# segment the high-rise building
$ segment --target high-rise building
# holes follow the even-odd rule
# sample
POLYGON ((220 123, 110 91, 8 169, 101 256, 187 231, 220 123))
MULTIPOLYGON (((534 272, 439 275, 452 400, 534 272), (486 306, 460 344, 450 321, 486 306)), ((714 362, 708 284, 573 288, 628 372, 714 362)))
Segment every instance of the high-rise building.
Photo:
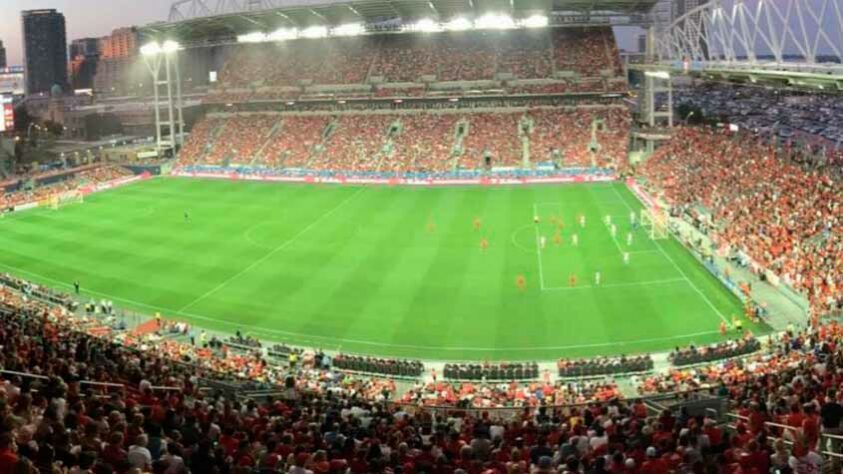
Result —
POLYGON ((142 74, 138 74, 138 68, 144 66, 140 64, 139 49, 139 36, 137 28, 133 27, 114 29, 111 35, 99 39, 99 50, 100 54, 94 79, 94 91, 105 94, 123 94, 130 93, 146 77, 142 74))
POLYGON ((53 9, 23 11, 21 16, 23 37, 24 55, 24 63, 26 71, 26 94, 33 94, 50 92, 54 85, 59 85, 64 91, 68 90, 68 67, 65 16, 53 9))
POLYGON ((70 47, 70 57, 73 58, 79 56, 99 56, 99 46, 100 38, 83 38, 81 39, 72 40, 70 47))
POLYGON ((99 49, 102 59, 123 58, 133 58, 138 54, 139 48, 139 37, 137 28, 133 27, 126 27, 113 30, 111 35, 99 39, 99 49))
POLYGON ((3 44, 2 40, 0 40, 0 68, 4 68, 7 66, 6 51, 6 50, 3 44))
POLYGON ((96 72, 100 53, 99 48, 100 38, 84 38, 71 41, 70 49, 70 58, 69 69, 71 85, 74 90, 85 89, 92 89, 96 72))

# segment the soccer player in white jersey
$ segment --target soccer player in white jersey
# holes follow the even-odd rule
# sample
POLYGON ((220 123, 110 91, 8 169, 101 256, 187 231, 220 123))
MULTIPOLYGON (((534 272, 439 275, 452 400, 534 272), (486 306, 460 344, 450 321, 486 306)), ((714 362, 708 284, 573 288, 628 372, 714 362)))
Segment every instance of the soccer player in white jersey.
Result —
POLYGON ((615 238, 617 233, 617 229, 616 225, 612 224, 610 226, 610 231, 612 238, 615 238))
POLYGON ((630 256, 629 252, 623 252, 623 263, 626 265, 630 264, 629 263, 630 256))
POLYGON ((546 243, 546 238, 545 236, 541 236, 540 239, 540 245, 541 249, 545 249, 546 243))
POLYGON ((579 217, 579 223, 582 228, 585 228, 586 224, 586 218, 585 214, 580 214, 579 217))
POLYGON ((636 215, 634 211, 630 211, 630 222, 633 226, 636 222, 636 215))
POLYGON ((594 276, 594 280, 595 286, 599 286, 601 282, 601 273, 599 270, 595 272, 594 276))
POLYGON ((571 238, 572 240, 572 245, 574 246, 578 246, 578 235, 577 233, 573 233, 571 238))

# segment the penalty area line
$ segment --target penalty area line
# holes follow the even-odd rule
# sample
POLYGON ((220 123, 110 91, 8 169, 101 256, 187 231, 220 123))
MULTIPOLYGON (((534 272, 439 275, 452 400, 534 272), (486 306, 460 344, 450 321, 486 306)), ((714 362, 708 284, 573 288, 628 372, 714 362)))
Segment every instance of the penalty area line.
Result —
POLYGON ((671 279, 653 280, 648 281, 616 283, 612 284, 588 285, 579 285, 571 287, 550 287, 544 288, 544 291, 571 291, 587 289, 616 288, 643 286, 653 286, 677 283, 684 283, 686 279, 680 278, 675 278, 671 279))
MULTIPOLYGON (((705 294, 687 275, 667 253, 662 246, 657 240, 653 240, 653 241, 658 249, 670 264, 678 271, 691 287, 715 313, 719 316, 721 320, 727 324, 731 323, 705 294)), ((613 185, 612 189, 623 202, 626 207, 632 212, 632 209, 623 197, 613 185)))

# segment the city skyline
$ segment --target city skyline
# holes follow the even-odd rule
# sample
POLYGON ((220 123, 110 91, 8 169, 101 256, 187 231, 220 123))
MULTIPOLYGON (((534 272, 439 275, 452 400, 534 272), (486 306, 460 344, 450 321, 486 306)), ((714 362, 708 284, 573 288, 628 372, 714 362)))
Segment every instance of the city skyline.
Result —
POLYGON ((67 24, 67 44, 76 39, 88 37, 100 37, 110 34, 113 29, 128 26, 142 26, 153 22, 166 20, 173 0, 147 0, 140 2, 133 0, 112 0, 105 2, 98 0, 4 0, 2 10, 4 14, 0 15, 0 37, 6 48, 8 65, 15 66, 23 65, 23 53, 21 23, 21 12, 25 10, 46 9, 55 9, 65 15, 67 24))

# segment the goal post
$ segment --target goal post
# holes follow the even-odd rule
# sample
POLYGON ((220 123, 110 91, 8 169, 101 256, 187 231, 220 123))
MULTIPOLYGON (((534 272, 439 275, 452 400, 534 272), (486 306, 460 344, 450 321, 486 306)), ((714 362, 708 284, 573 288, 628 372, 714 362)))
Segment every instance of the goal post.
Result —
POLYGON ((657 207, 651 207, 649 208, 645 208, 640 211, 640 220, 642 228, 647 232, 651 239, 656 240, 662 240, 667 239, 669 235, 668 224, 668 215, 666 211, 657 207))
POLYGON ((52 196, 50 201, 50 205, 53 210, 56 210, 64 206, 71 204, 78 204, 84 202, 84 197, 81 191, 77 190, 73 190, 52 196))

